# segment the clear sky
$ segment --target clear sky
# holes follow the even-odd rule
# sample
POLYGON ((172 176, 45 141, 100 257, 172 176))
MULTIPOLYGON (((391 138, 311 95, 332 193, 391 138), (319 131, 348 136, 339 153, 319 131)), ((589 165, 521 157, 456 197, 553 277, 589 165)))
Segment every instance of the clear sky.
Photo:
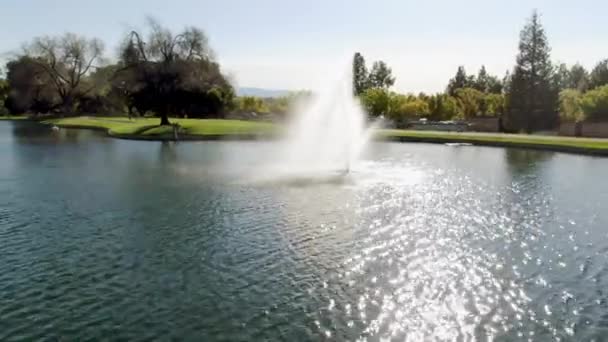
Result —
POLYGON ((199 26, 205 30, 223 68, 242 86, 287 89, 313 88, 332 69, 343 68, 354 51, 361 51, 369 62, 382 58, 392 67, 397 80, 395 87, 398 91, 429 92, 442 91, 458 65, 464 65, 469 72, 476 72, 483 63, 491 73, 501 75, 514 64, 520 30, 534 8, 539 9, 552 49, 553 60, 570 64, 578 62, 589 68, 608 55, 608 0, 563 1, 559 0, 464 0, 450 1, 428 0, 420 1, 398 0, 111 0, 0 0, 0 52, 17 51, 22 43, 40 35, 54 35, 69 31, 100 38, 106 43, 108 57, 115 57, 117 43, 129 29, 143 26, 146 15, 177 31, 187 25, 199 26))

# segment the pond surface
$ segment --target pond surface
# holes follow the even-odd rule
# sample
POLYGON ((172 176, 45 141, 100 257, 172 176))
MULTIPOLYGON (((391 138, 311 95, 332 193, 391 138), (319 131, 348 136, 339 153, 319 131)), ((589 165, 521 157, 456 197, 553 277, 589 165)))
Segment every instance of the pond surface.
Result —
POLYGON ((182 144, 113 140, 91 131, 63 130, 56 132, 29 123, 0 123, 0 340, 83 340, 87 339, 232 341, 277 340, 463 340, 608 341, 608 159, 547 152, 481 147, 455 147, 425 144, 375 143, 349 176, 303 181, 275 181, 259 169, 260 163, 277 152, 274 142, 191 142, 182 144))

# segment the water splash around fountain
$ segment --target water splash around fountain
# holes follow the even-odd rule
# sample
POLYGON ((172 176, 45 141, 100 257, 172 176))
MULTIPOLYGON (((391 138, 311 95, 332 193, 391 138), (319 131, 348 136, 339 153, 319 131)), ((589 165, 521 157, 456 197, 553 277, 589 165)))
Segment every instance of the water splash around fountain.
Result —
POLYGON ((309 101, 294 107, 287 129, 287 133, 284 142, 284 151, 281 157, 281 170, 288 175, 302 176, 307 175, 347 174, 352 171, 364 147, 369 140, 371 129, 366 127, 367 116, 358 100, 353 96, 352 71, 350 67, 334 82, 328 83, 315 92, 309 101))

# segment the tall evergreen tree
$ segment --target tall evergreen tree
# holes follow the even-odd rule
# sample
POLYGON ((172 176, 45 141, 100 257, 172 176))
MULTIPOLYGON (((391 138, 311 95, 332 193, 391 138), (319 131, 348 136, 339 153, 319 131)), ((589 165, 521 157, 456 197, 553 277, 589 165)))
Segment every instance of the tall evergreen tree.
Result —
POLYGON ((486 91, 486 92, 494 94, 502 94, 503 90, 503 83, 495 76, 489 76, 488 79, 488 87, 486 91))
POLYGON ((589 84, 589 74, 585 68, 581 65, 577 63, 571 67, 569 75, 570 77, 569 84, 570 88, 576 89, 582 92, 587 91, 589 84))
POLYGON ((505 122, 506 128, 513 131, 523 130, 530 132, 536 130, 553 128, 557 123, 557 89, 554 85, 553 78, 553 69, 550 59, 550 50, 544 30, 540 22, 538 13, 534 11, 529 21, 522 30, 520 35, 519 52, 513 74, 510 88, 509 105, 505 122))
POLYGON ((505 73, 505 75, 502 80, 502 89, 505 94, 509 94, 510 92, 512 80, 512 75, 510 71, 508 69, 505 73))
POLYGON ((570 70, 565 63, 561 63, 556 69, 553 76, 554 80, 554 86, 560 91, 566 89, 572 88, 570 80, 571 78, 570 74, 570 70))
POLYGON ((597 64, 592 71, 589 77, 590 81, 589 88, 592 89, 608 84, 608 59, 605 59, 597 64))
POLYGON ((489 76, 485 68, 486 67, 482 65, 475 80, 473 87, 479 91, 484 92, 488 92, 489 86, 489 76))
POLYGON ((450 96, 455 96, 456 90, 464 88, 471 87, 474 77, 467 76, 464 66, 459 66, 456 74, 449 82, 446 91, 450 96))
POLYGON ((503 85, 501 81, 495 76, 489 74, 486 70, 485 66, 482 65, 480 69, 476 78, 469 77, 469 86, 481 92, 486 93, 501 94, 503 89, 503 85))
POLYGON ((359 96, 369 87, 368 82, 368 72, 366 66, 364 57, 359 52, 355 52, 353 60, 353 91, 355 96, 359 96))
POLYGON ((395 81, 395 77, 392 76, 392 69, 388 67, 384 61, 375 61, 373 65, 369 75, 368 81, 370 86, 376 88, 389 88, 393 85, 395 81))
POLYGON ((554 80, 555 84, 560 91, 566 89, 575 89, 583 92, 587 90, 589 83, 589 75, 585 68, 579 64, 575 64, 570 68, 567 67, 567 65, 562 63, 556 70, 554 76, 554 80))

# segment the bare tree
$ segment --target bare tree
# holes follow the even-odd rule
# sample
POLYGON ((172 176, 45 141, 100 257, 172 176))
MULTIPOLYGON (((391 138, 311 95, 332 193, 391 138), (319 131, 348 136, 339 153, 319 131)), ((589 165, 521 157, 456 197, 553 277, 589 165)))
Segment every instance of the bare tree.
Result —
POLYGON ((131 54, 136 53, 141 60, 151 62, 163 62, 168 63, 177 60, 206 60, 210 61, 214 59, 214 54, 212 50, 209 46, 208 38, 204 31, 195 27, 188 27, 175 36, 169 29, 164 27, 155 18, 148 18, 146 20, 149 31, 145 40, 142 34, 134 30, 130 32, 122 50, 135 48, 137 52, 131 51, 131 54))
POLYGON ((36 38, 28 45, 24 49, 26 55, 32 57, 45 71, 49 76, 61 100, 64 112, 71 113, 74 109, 75 99, 90 92, 93 88, 87 89, 82 87, 83 78, 101 61, 104 48, 103 43, 97 39, 90 39, 70 33, 68 33, 60 37, 42 37, 36 38))
POLYGON ((214 52, 210 49, 208 39, 205 33, 201 29, 194 27, 188 27, 181 33, 181 37, 178 41, 179 55, 186 60, 194 60, 198 59, 207 60, 214 60, 214 52))

